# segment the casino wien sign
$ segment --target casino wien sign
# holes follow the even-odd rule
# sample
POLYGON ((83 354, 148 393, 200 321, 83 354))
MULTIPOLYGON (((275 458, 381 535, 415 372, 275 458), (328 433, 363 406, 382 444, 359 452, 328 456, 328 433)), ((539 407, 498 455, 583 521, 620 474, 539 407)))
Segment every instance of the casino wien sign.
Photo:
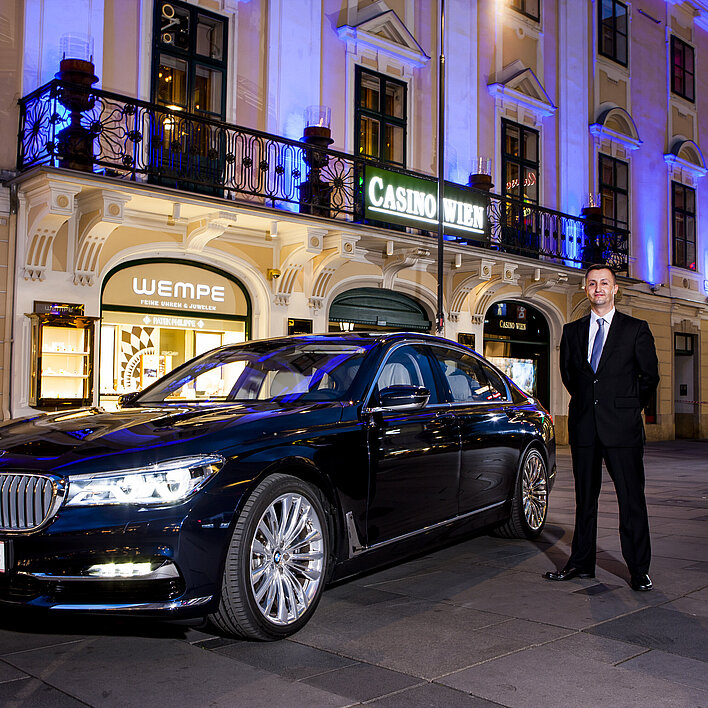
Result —
MULTIPOLYGON (((417 227, 429 230, 438 223, 437 182, 374 167, 367 167, 365 169, 365 215, 368 219, 417 227)), ((487 226, 486 204, 482 195, 446 181, 444 188, 443 203, 444 232, 462 236, 485 235, 487 226)))

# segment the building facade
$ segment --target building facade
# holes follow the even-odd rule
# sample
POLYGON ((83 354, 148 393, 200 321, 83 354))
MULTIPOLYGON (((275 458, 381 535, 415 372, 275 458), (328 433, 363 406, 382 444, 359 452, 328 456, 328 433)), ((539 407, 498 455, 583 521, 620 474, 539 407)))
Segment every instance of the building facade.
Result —
POLYGON ((444 335, 471 345, 505 370, 550 409, 563 443, 568 398, 558 375, 558 347, 563 324, 586 313, 582 271, 591 262, 607 263, 619 272, 619 309, 648 321, 657 343, 662 380, 655 400, 646 411, 648 439, 708 436, 708 192, 704 178, 708 73, 699 70, 708 55, 708 4, 703 0, 559 0, 446 0, 443 50, 445 74, 442 140, 438 128, 441 4, 434 0, 10 0, 4 4, 1 39, 0 237, 3 293, 2 403, 4 418, 87 404, 114 407, 120 395, 148 384, 192 356, 220 344, 289 333, 346 329, 409 329, 435 332, 439 259, 442 263, 444 335), (436 178, 441 147, 445 173, 442 204, 438 205, 436 178), (436 238, 439 207, 445 224, 441 259, 436 238))

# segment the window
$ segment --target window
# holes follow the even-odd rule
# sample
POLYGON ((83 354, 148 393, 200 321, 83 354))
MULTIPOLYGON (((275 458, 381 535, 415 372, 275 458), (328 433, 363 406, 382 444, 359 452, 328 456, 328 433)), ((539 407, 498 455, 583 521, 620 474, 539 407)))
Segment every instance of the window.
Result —
POLYGON ((671 88, 672 92, 692 102, 695 100, 694 87, 694 49, 677 37, 672 35, 671 40, 671 65, 672 69, 671 80, 671 88))
POLYGON ((602 0, 598 3, 599 11, 599 19, 598 32, 599 46, 598 50, 600 54, 613 60, 625 66, 628 64, 628 20, 627 5, 619 0, 602 0))
POLYGON ((675 333, 674 338, 674 350, 676 355, 688 356, 692 356, 694 352, 694 343, 695 335, 684 333, 675 333))
POLYGON ((388 387, 402 385, 424 387, 430 391, 430 403, 438 403, 437 392, 435 384, 435 380, 430 362, 425 350, 420 345, 406 345, 394 349, 388 356, 378 377, 373 394, 373 401, 378 403, 378 392, 388 387))
POLYGON ((673 239, 673 265, 691 270, 696 270, 696 223, 695 190, 676 182, 672 182, 672 203, 673 225, 672 231, 673 239))
POLYGON ((155 5, 153 52, 153 66, 152 97, 155 102, 175 110, 182 110, 205 115, 212 118, 221 119, 225 118, 226 64, 226 22, 220 17, 200 8, 173 0, 168 1, 160 0, 155 5))
POLYGON ((540 17, 539 12, 539 0, 511 0, 511 7, 521 13, 534 20, 538 21, 540 17))
POLYGON ((615 227, 623 229, 628 228, 628 177, 629 165, 625 162, 600 153, 599 158, 599 190, 601 194, 601 204, 604 221, 615 227))
POLYGON ((372 158, 378 161, 402 165, 406 164, 407 96, 407 87, 405 83, 375 72, 356 66, 355 147, 357 154, 372 158))
POLYGON ((435 351, 436 357, 442 369, 450 394, 452 403, 481 403, 492 402, 506 399, 506 391, 503 385, 500 392, 499 386, 500 378, 486 366, 483 370, 482 363, 470 355, 460 354, 450 351, 441 351, 436 347, 435 351), (490 380, 488 374, 494 374, 494 379, 490 380))
POLYGON ((532 129, 507 120, 502 120, 502 153, 503 195, 538 204, 539 140, 539 133, 532 129))

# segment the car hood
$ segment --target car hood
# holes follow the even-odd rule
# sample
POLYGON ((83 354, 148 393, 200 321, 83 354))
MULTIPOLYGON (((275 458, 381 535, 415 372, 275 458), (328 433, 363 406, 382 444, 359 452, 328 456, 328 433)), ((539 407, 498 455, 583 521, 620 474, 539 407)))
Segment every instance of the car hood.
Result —
POLYGON ((262 443, 274 436, 305 427, 317 427, 335 422, 341 417, 342 403, 296 403, 250 402, 246 404, 165 406, 128 408, 113 412, 90 408, 38 415, 10 421, 0 426, 0 469, 31 469, 62 474, 90 471, 98 472, 117 468, 137 467, 184 455, 219 452, 229 455, 240 445, 262 443))

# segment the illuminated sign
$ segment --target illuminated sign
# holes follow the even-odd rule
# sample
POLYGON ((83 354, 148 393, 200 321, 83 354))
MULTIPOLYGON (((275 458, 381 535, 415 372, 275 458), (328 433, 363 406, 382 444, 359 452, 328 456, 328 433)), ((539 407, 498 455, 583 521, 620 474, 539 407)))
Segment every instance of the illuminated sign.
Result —
POLYGON ((160 280, 132 277, 132 290, 137 295, 156 295, 163 298, 174 298, 194 300, 199 301, 203 299, 215 302, 224 302, 225 296, 225 290, 224 286, 204 284, 206 283, 178 282, 174 283, 169 280, 160 280))
MULTIPOLYGON (((370 219, 429 229, 438 224, 437 182, 374 167, 366 167, 364 184, 365 200, 365 217, 370 219)), ((486 206, 483 196, 446 181, 444 186, 443 205, 442 213, 445 232, 466 236, 486 233, 486 206)))
POLYGON ((176 310, 189 312, 192 316, 198 313, 214 316, 226 315, 246 316, 248 307, 244 293, 235 282, 213 271, 184 263, 141 263, 116 271, 105 285, 103 296, 103 306, 144 310, 176 310))
POLYGON ((522 331, 526 330, 526 323, 522 322, 511 322, 504 320, 499 320, 499 327, 503 329, 511 329, 522 330, 522 331))

